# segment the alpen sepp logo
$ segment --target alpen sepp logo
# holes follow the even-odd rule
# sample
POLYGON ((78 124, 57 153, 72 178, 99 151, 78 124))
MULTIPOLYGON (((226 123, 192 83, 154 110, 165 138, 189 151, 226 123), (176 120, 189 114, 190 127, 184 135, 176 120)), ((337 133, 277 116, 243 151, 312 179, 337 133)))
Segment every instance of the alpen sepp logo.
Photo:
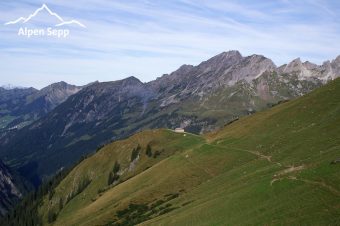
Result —
POLYGON ((45 4, 43 4, 43 5, 27 17, 21 17, 15 20, 11 21, 8 22, 4 24, 5 26, 19 24, 25 25, 26 26, 21 26, 18 31, 18 36, 24 36, 28 38, 32 37, 43 36, 60 38, 64 38, 68 37, 71 33, 69 29, 63 29, 60 27, 64 27, 68 25, 74 25, 78 26, 82 28, 86 28, 86 26, 80 22, 76 20, 71 20, 67 21, 65 20, 60 16, 56 13, 49 9, 49 7, 45 4), (27 26, 29 21, 30 21, 35 17, 41 12, 45 10, 48 14, 50 16, 56 18, 57 23, 47 27, 43 28, 30 28, 27 26))

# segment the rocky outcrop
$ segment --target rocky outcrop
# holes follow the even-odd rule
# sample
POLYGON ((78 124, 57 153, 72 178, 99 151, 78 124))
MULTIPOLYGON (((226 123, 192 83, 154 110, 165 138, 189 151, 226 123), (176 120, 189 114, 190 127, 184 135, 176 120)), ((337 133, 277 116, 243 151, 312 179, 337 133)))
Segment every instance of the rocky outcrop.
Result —
POLYGON ((5 215, 8 211, 22 196, 22 194, 15 184, 16 183, 13 175, 9 168, 3 164, 1 160, 0 161, 0 216, 1 216, 5 215))
POLYGON ((269 59, 260 55, 255 55, 243 57, 238 51, 228 51, 220 54, 196 66, 184 65, 177 70, 148 83, 143 83, 134 77, 112 82, 95 83, 81 89, 61 84, 57 86, 48 88, 50 95, 48 99, 55 103, 64 101, 53 109, 49 114, 17 132, 13 136, 0 139, 0 157, 6 158, 18 169, 30 169, 30 180, 36 176, 41 177, 52 174, 60 168, 71 165, 82 156, 92 152, 100 145, 113 140, 123 138, 141 130, 152 128, 174 128, 184 125, 186 132, 201 133, 215 129, 241 116, 250 114, 268 108, 282 101, 301 96, 324 84, 330 79, 339 77, 339 58, 319 66, 309 62, 303 62, 297 59, 286 65, 278 67, 269 59), (68 94, 63 97, 62 92, 68 94))
POLYGON ((340 61, 340 56, 338 56, 335 60, 331 61, 327 61, 325 62, 321 65, 317 65, 308 61, 304 62, 303 62, 298 58, 289 63, 289 64, 281 66, 277 70, 279 74, 286 74, 291 75, 293 74, 298 76, 300 80, 313 79, 317 79, 324 83, 328 81, 332 80, 340 76, 340 67, 339 69, 340 61))

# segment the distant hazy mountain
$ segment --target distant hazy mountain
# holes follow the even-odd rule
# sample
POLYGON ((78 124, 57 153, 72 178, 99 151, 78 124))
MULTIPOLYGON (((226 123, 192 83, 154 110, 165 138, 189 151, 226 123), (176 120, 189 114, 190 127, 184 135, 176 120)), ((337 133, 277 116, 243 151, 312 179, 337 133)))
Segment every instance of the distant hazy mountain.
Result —
MULTIPOLYGON (((83 155, 93 152, 100 145, 112 140, 125 137, 138 131, 150 128, 169 128, 182 127, 191 132, 200 133, 218 128, 241 116, 250 114, 271 107, 279 102, 301 96, 324 84, 340 75, 340 57, 332 61, 319 66, 307 62, 303 63, 299 60, 295 60, 287 65, 278 67, 269 59, 260 55, 255 55, 244 57, 237 51, 230 51, 218 55, 196 66, 184 65, 174 72, 148 83, 143 83, 133 77, 114 82, 96 83, 88 86, 68 98, 58 91, 52 92, 60 100, 67 99, 44 117, 15 133, 4 137, 0 141, 0 157, 14 166, 27 178, 36 183, 45 175, 53 174, 59 168, 71 165, 83 155)), ((51 97, 37 95, 43 100, 55 100, 51 97)), ((37 106, 57 106, 50 104, 43 104, 37 106)), ((75 87, 69 94, 80 90, 75 87)), ((37 97, 36 92, 30 96, 37 97)))
POLYGON ((10 84, 4 84, 6 85, 1 85, 0 88, 1 90, 1 88, 6 90, 17 89, 26 89, 23 87, 17 86, 10 84))
POLYGON ((52 110, 58 105, 66 100, 69 96, 74 94, 82 88, 72 85, 70 85, 64 82, 60 82, 48 86, 40 90, 37 90, 33 88, 18 88, 14 87, 0 88, 0 130, 5 130, 19 129, 29 124, 45 115, 52 110))

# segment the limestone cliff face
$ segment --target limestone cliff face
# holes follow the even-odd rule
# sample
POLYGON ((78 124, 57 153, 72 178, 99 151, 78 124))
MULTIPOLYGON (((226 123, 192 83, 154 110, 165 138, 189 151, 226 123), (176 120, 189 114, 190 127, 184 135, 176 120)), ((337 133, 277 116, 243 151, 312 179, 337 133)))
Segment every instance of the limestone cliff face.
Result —
POLYGON ((325 62, 321 65, 317 65, 308 61, 304 62, 302 62, 299 57, 286 65, 284 65, 278 68, 278 73, 283 74, 289 74, 287 75, 295 74, 298 76, 300 80, 305 80, 310 79, 312 78, 317 79, 325 83, 328 81, 332 80, 340 76, 340 56, 337 57, 337 58, 331 61, 327 61, 325 62))
POLYGON ((126 137, 139 131, 151 128, 175 128, 181 125, 189 132, 201 133, 218 128, 238 117, 250 114, 267 108, 281 101, 301 96, 324 84, 329 80, 339 77, 340 57, 320 65, 315 64, 297 59, 286 65, 278 67, 269 59, 260 55, 243 56, 237 51, 224 52, 205 61, 196 66, 184 65, 174 72, 147 83, 143 83, 134 77, 112 82, 95 83, 81 88, 68 85, 64 83, 55 84, 41 91, 42 94, 34 94, 52 103, 53 109, 45 116, 16 132, 0 137, 0 157, 11 163, 19 170, 30 168, 32 173, 26 176, 28 180, 33 181, 44 176, 53 174, 60 168, 72 165, 83 155, 93 152, 98 146, 110 141, 126 137))

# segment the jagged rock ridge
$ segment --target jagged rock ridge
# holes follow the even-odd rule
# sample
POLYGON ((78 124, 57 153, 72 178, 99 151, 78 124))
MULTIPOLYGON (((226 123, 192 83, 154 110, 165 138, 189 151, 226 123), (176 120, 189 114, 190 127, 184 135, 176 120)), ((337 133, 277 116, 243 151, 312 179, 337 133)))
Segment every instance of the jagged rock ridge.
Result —
POLYGON ((269 59, 260 55, 255 55, 244 57, 237 51, 228 51, 220 54, 196 66, 184 65, 174 72, 147 83, 143 83, 133 77, 114 82, 96 83, 83 88, 60 104, 46 116, 27 126, 11 136, 6 136, 0 140, 0 157, 9 162, 19 170, 30 168, 30 174, 24 176, 29 180, 33 181, 46 175, 50 175, 62 167, 69 166, 79 159, 82 155, 93 152, 98 146, 107 142, 128 136, 138 131, 150 128, 174 128, 180 126, 191 132, 200 133, 218 128, 239 117, 259 111, 283 101, 303 95, 324 84, 330 79, 339 78, 339 57, 331 62, 318 66, 308 62, 303 63, 299 60, 295 60, 287 65, 278 67, 269 59))

